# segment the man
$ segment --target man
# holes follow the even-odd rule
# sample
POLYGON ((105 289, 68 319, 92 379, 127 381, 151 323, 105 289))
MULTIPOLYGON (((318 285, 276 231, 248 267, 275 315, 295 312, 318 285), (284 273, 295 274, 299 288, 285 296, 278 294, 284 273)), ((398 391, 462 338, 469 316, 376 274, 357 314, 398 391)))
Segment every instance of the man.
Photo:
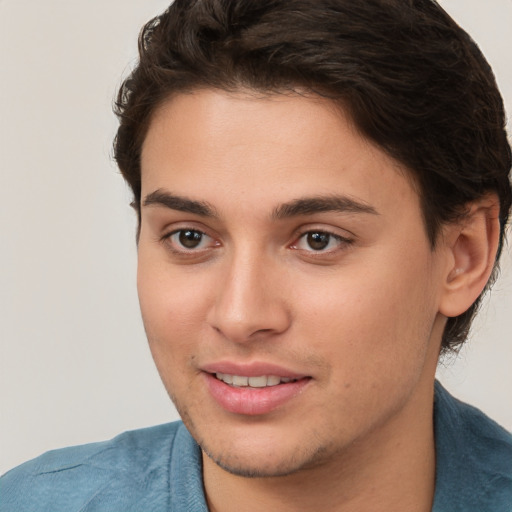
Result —
POLYGON ((138 220, 138 291, 149 345, 164 384, 184 422, 123 434, 110 442, 51 452, 6 474, 1 486, 0 510, 211 510, 306 510, 509 511, 512 506, 512 441, 510 435, 480 412, 455 400, 433 378, 440 353, 456 349, 465 340, 482 292, 493 277, 511 205, 510 171, 511 156, 505 133, 503 107, 491 71, 474 43, 434 2, 423 0, 286 0, 260 1, 180 0, 144 28, 140 40, 140 63, 119 92, 117 111, 121 122, 114 149, 121 171, 132 189, 138 220))

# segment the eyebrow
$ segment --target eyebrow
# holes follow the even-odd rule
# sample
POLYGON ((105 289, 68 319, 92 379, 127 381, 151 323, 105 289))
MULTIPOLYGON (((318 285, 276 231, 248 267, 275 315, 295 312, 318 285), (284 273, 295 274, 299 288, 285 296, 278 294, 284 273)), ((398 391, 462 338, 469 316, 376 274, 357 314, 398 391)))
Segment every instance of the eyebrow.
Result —
POLYGON ((379 215, 378 211, 372 206, 354 199, 346 196, 331 195, 329 196, 320 196, 301 198, 283 204, 274 209, 272 214, 272 218, 277 219, 283 219, 296 216, 308 215, 325 212, 356 213, 379 215))
MULTIPOLYGON (((325 212, 358 213, 377 215, 379 214, 375 208, 365 203, 346 196, 331 195, 333 196, 319 196, 300 198, 291 201, 280 205, 274 209, 271 215, 271 219, 278 220, 297 216, 310 215, 325 212)), ((164 190, 159 189, 146 196, 143 202, 143 206, 162 206, 171 209, 210 218, 219 218, 215 208, 208 202, 193 200, 183 196, 178 196, 164 190)))
POLYGON ((207 202, 192 200, 182 196, 178 196, 164 190, 159 189, 146 196, 143 202, 143 206, 162 206, 171 209, 201 216, 214 218, 218 217, 215 208, 207 202))

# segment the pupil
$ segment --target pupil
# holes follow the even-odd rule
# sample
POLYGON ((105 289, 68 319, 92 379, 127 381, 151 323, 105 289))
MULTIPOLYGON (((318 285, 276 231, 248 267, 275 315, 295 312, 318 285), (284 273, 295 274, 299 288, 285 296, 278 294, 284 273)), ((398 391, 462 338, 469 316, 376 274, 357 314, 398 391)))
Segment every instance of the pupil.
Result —
POLYGON ((184 230, 179 233, 179 239, 180 243, 185 247, 190 249, 195 248, 199 245, 202 239, 202 235, 200 232, 189 230, 184 230))
POLYGON ((307 241, 309 246, 314 250, 321 250, 328 246, 330 239, 330 235, 326 233, 309 233, 307 236, 307 241))

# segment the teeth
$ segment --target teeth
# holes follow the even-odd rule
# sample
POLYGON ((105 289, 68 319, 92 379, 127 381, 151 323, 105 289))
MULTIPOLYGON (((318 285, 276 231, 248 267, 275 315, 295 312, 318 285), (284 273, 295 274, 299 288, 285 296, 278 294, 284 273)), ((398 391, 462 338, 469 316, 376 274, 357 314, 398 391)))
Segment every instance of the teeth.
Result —
POLYGON ((280 384, 281 380, 281 378, 276 376, 268 376, 267 379, 267 385, 270 386, 274 386, 280 384))
POLYGON ((233 384, 233 375, 223 374, 221 380, 228 384, 233 384))
POLYGON ((249 377, 248 382, 249 386, 251 387, 255 387, 259 388, 268 386, 267 385, 267 377, 265 376, 261 376, 257 377, 249 377))
POLYGON ((275 386, 281 383, 287 383, 293 381, 294 379, 272 375, 266 376, 258 376, 252 377, 232 375, 228 374, 216 373, 217 379, 236 387, 246 387, 259 388, 275 386))
POLYGON ((233 379, 232 384, 235 386, 244 387, 248 386, 248 377, 240 376, 236 376, 236 375, 231 378, 233 379))

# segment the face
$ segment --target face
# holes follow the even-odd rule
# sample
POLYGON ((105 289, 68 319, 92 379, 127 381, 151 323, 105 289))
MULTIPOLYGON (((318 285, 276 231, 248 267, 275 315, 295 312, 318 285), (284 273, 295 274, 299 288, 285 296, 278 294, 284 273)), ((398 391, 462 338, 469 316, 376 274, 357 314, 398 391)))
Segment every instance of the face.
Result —
POLYGON ((438 308, 446 262, 441 250, 432 251, 425 233, 417 193, 397 163, 366 141, 329 101, 311 97, 278 95, 263 97, 242 92, 234 94, 204 90, 175 97, 156 112, 142 149, 142 216, 139 246, 138 287, 143 318, 153 357, 165 386, 190 431, 206 453, 222 467, 241 475, 282 475, 325 464, 351 448, 385 432, 400 431, 423 406, 424 389, 431 388, 443 323, 438 308))

